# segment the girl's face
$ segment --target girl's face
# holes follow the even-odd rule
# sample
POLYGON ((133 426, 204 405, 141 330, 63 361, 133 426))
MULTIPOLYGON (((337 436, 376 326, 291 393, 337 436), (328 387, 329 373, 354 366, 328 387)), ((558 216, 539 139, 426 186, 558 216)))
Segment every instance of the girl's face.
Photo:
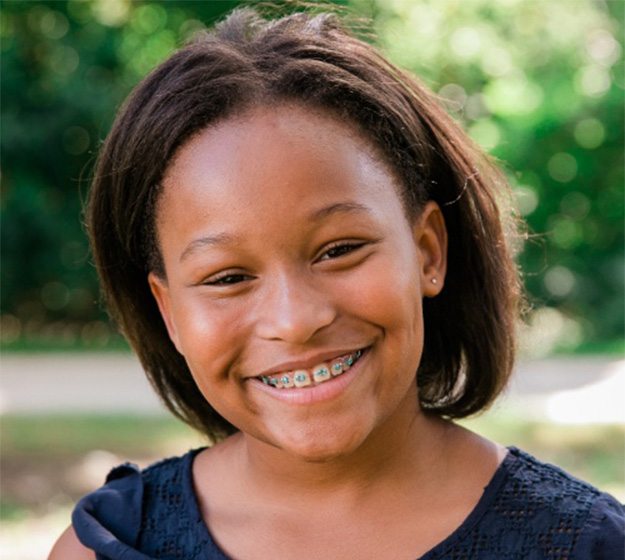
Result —
POLYGON ((149 281, 172 340, 186 359, 195 381, 209 403, 252 442, 267 444, 307 459, 325 459, 354 451, 385 423, 413 418, 419 411, 415 379, 423 344, 422 298, 435 296, 442 287, 445 268, 446 236, 443 218, 436 204, 430 202, 414 223, 409 223, 400 199, 398 181, 370 146, 353 130, 327 114, 291 105, 255 109, 202 131, 183 146, 165 174, 157 212, 157 231, 167 279, 150 274, 149 281))

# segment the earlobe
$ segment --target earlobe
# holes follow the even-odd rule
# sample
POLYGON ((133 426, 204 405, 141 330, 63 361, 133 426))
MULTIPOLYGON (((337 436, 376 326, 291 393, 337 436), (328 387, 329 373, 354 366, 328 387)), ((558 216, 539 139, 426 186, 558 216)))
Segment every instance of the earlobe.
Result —
POLYGON ((419 253, 419 262, 421 277, 421 289, 423 297, 436 297, 443 289, 447 265, 447 232, 444 217, 437 203, 430 200, 423 209, 414 226, 415 243, 419 253))
POLYGON ((152 294, 156 301, 162 318, 166 326, 170 338, 178 351, 182 354, 180 347, 176 329, 171 310, 171 302, 169 288, 165 279, 160 277, 151 271, 148 275, 148 281, 152 294))

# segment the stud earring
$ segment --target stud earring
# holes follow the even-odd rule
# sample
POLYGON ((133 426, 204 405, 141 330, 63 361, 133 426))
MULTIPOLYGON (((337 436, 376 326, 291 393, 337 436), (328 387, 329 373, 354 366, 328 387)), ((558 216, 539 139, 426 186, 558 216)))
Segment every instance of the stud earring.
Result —
POLYGON ((431 283, 435 285, 438 283, 438 279, 436 277, 432 277, 434 278, 431 278, 431 283))

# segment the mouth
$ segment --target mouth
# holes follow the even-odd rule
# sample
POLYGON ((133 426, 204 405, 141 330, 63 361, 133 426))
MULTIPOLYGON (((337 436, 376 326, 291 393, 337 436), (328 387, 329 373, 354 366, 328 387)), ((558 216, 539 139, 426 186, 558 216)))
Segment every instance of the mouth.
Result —
POLYGON ((337 357, 319 364, 309 369, 300 369, 278 373, 274 375, 264 375, 256 377, 261 382, 277 389, 286 390, 297 388, 315 387, 341 375, 353 367, 364 354, 368 348, 364 348, 337 357))

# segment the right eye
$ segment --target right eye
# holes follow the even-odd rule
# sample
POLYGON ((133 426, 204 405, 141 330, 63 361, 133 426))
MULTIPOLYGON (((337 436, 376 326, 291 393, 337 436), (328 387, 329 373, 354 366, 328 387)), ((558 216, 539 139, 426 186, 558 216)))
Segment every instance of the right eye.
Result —
POLYGON ((223 286, 231 286, 245 281, 251 278, 250 276, 241 273, 236 274, 228 273, 209 278, 202 282, 203 285, 220 287, 223 286))

